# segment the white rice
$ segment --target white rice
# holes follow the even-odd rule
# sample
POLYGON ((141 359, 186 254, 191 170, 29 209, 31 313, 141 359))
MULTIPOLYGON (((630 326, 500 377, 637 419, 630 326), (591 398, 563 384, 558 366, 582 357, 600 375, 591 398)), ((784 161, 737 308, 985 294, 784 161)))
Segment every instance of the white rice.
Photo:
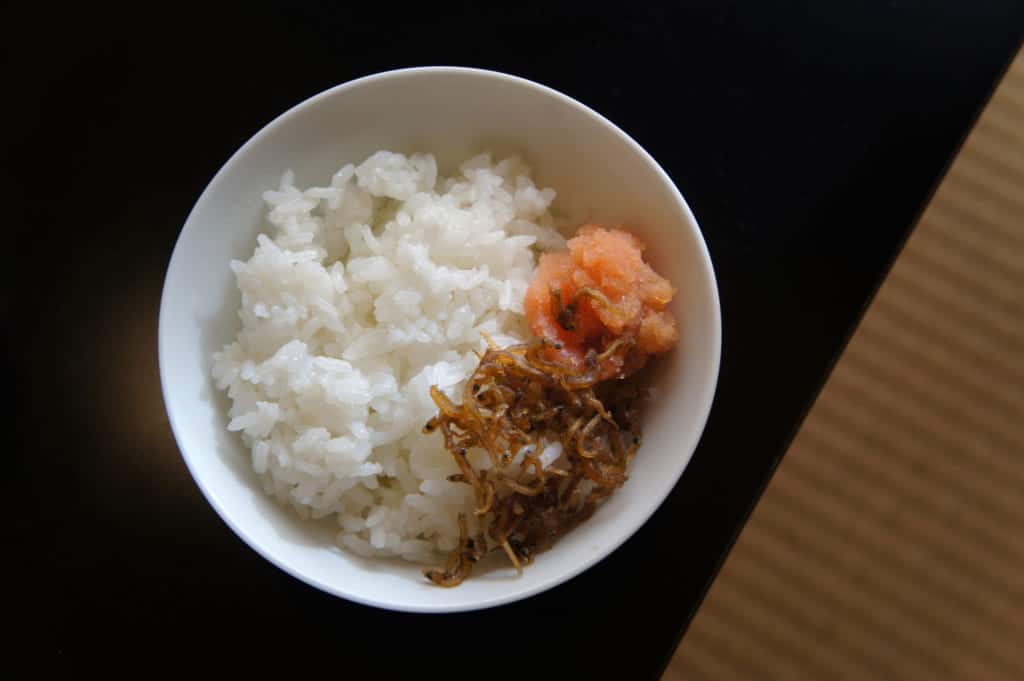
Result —
MULTIPOLYGON (((327 187, 295 188, 291 171, 285 173, 278 189, 264 192, 272 234, 260 236, 252 258, 231 263, 242 297, 238 339, 214 355, 213 377, 232 399, 228 429, 240 432, 266 491, 307 518, 335 517, 339 525, 338 544, 359 554, 431 561, 457 544, 457 515, 473 505, 471 487, 445 480, 458 470, 439 435, 422 435, 421 428, 436 411, 428 390, 434 384, 455 399, 478 362, 472 350, 482 348, 481 331, 503 345, 526 338, 522 302, 535 265, 535 250, 564 247, 548 209, 555 195, 551 189, 537 189, 527 167, 516 157, 493 163, 487 154, 467 160, 453 178, 439 179, 433 156, 379 151, 358 166, 346 165, 335 173, 327 187)), ((559 457, 557 445, 541 455, 547 465, 559 457)), ((486 466, 479 454, 472 461, 486 466)))

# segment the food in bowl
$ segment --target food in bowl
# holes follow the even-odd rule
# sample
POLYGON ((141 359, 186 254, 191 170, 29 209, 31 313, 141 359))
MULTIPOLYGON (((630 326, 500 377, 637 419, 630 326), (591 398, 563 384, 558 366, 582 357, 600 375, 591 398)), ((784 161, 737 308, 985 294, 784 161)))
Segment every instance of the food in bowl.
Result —
POLYGON ((231 399, 229 430, 239 431, 266 492, 308 518, 337 518, 339 545, 367 557, 396 556, 430 566, 447 553, 448 566, 425 571, 432 582, 450 587, 461 582, 487 550, 503 549, 517 569, 562 532, 588 516, 601 499, 623 483, 640 438, 636 413, 642 393, 630 379, 650 355, 669 350, 676 341, 675 323, 665 309, 675 291, 643 262, 640 240, 623 231, 587 226, 566 244, 549 210, 556 193, 534 185, 529 168, 516 156, 495 162, 486 154, 466 160, 453 177, 441 178, 433 156, 379 151, 360 164, 341 167, 326 186, 298 189, 288 171, 277 188, 264 193, 272 235, 261 234, 251 259, 231 263, 241 295, 240 332, 214 357, 213 378, 231 399))
POLYGON ((455 405, 444 393, 432 387, 432 396, 440 411, 425 427, 426 434, 439 429, 461 472, 449 479, 473 485, 476 498, 477 531, 472 535, 465 517, 460 517, 460 546, 450 553, 445 567, 425 570, 426 577, 438 585, 454 586, 462 582, 490 547, 500 547, 518 571, 556 538, 591 515, 599 503, 625 482, 628 467, 640 445, 639 407, 645 396, 637 382, 630 380, 652 355, 670 351, 678 337, 675 320, 665 309, 675 293, 670 283, 659 275, 642 259, 643 243, 629 232, 586 224, 568 243, 568 251, 543 254, 525 301, 525 313, 536 340, 504 349, 491 342, 463 390, 462 405, 455 405), (470 452, 482 450, 488 455, 479 468, 471 462, 470 452))

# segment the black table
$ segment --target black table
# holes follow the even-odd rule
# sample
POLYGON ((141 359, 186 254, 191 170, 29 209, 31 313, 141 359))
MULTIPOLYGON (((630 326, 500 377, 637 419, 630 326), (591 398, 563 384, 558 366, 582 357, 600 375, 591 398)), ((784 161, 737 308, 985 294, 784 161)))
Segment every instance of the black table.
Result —
POLYGON ((270 4, 61 8, 39 3, 6 12, 7 44, 5 159, 6 224, 16 226, 7 359, 15 374, 15 467, 6 477, 14 542, 6 547, 16 619, 24 625, 10 647, 15 664, 65 662, 80 672, 93 662, 115 670, 128 659, 203 669, 208 654, 258 672, 279 665, 298 673, 384 670, 384 678, 446 669, 487 676, 656 679, 814 397, 948 162, 1014 51, 1024 29, 1024 4, 1016 0, 961 2, 762 3, 706 0, 675 8, 632 3, 551 7, 442 3, 406 11, 380 3, 270 4), (279 112, 316 92, 354 77, 396 67, 439 63, 495 68, 546 83, 601 111, 649 150, 676 181, 699 219, 717 271, 724 317, 723 365, 716 401, 698 452, 668 501, 635 537, 594 569, 547 594, 487 612, 445 616, 403 615, 365 608, 323 594, 277 570, 238 540, 207 505, 186 470, 169 430, 158 385, 156 325, 163 276, 178 230, 205 184, 234 150, 279 112), (402 642, 398 653, 378 643, 381 637, 402 642))

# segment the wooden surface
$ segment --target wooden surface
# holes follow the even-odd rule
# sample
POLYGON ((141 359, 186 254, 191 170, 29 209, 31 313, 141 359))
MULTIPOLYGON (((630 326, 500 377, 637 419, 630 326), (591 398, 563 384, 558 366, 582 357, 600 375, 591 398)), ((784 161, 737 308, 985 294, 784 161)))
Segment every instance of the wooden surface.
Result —
POLYGON ((1018 55, 892 270, 763 497, 664 675, 664 680, 801 679, 1024 679, 1024 282, 1024 57, 1018 55))
MULTIPOLYGON (((527 653, 495 662, 495 636, 521 631, 557 637, 558 655, 544 656, 542 678, 657 679, 761 493, 922 204, 1022 36, 1024 2, 1011 0, 943 4, 873 0, 844 3, 768 3, 755 0, 642 3, 432 3, 398 15, 391 4, 315 0, 230 0, 225 3, 144 5, 13 3, 6 9, 8 124, 0 148, 15 236, 17 294, 5 298, 19 324, 17 352, 12 348, 15 438, 7 500, 12 509, 4 547, 13 576, 4 614, 18 626, 3 667, 32 670, 23 677, 75 677, 148 668, 198 670, 228 664, 236 677, 262 677, 281 665, 294 675, 294 650, 313 651, 305 666, 333 671, 341 654, 346 674, 379 677, 383 659, 392 677, 419 678, 441 651, 457 651, 459 668, 495 680, 532 674, 527 653), (158 381, 157 324, 164 273, 181 226, 207 183, 235 150, 276 115, 317 92, 363 75, 420 64, 460 64, 493 69, 543 82, 601 112, 650 152, 681 190, 698 218, 715 267, 723 313, 723 363, 713 409, 699 447, 673 492, 643 527, 612 555, 563 585, 516 604, 442 618, 382 611, 335 598, 293 578, 249 548, 218 515, 189 474, 173 437, 158 381), (70 673, 42 675, 38 666, 55 662, 70 673)), ((809 598, 794 617, 825 617, 836 605, 809 598)), ((796 567, 817 565, 818 554, 782 546, 796 567)), ((1006 204, 987 199, 983 209, 1005 216, 1006 204)), ((814 525, 838 533, 834 512, 814 525)), ((756 666, 768 658, 740 640, 756 666)), ((352 125, 373 124, 372 112, 359 112, 352 125)), ((935 577, 949 590, 949 569, 935 577)))

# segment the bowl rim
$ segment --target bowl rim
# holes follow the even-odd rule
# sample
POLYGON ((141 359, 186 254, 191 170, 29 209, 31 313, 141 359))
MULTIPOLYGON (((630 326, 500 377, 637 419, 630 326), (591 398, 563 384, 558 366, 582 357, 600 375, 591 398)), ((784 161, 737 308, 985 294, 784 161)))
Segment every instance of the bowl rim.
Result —
POLYGON ((162 286, 158 324, 158 363, 162 396, 175 442, 192 478, 206 500, 225 524, 253 551, 290 576, 325 593, 367 606, 393 611, 415 613, 443 613, 466 612, 496 607, 532 597, 573 579, 616 551, 648 522, 669 496, 690 463, 705 430, 719 382, 722 342, 721 306, 717 280, 709 251, 698 222, 676 184, 649 152, 610 120, 581 102, 553 88, 519 76, 483 68, 439 65, 402 68, 373 73, 340 83, 302 100, 275 117, 251 136, 225 161, 197 198, 176 238, 162 286), (179 423, 166 370, 170 331, 164 312, 168 296, 168 286, 180 248, 197 209, 217 188, 247 150, 300 111, 348 90, 377 81, 419 75, 449 74, 489 78, 537 91, 594 119, 622 140, 652 168, 669 188, 689 222, 686 226, 695 233, 703 274, 710 284, 711 322, 709 329, 712 348, 710 380, 701 388, 694 440, 688 448, 686 462, 675 474, 675 479, 665 494, 642 515, 634 527, 608 543, 604 549, 571 564, 569 568, 528 588, 511 588, 493 597, 466 603, 409 604, 365 596, 357 586, 348 589, 315 578, 279 558, 253 538, 229 513, 197 472, 190 454, 182 444, 184 428, 179 423))

